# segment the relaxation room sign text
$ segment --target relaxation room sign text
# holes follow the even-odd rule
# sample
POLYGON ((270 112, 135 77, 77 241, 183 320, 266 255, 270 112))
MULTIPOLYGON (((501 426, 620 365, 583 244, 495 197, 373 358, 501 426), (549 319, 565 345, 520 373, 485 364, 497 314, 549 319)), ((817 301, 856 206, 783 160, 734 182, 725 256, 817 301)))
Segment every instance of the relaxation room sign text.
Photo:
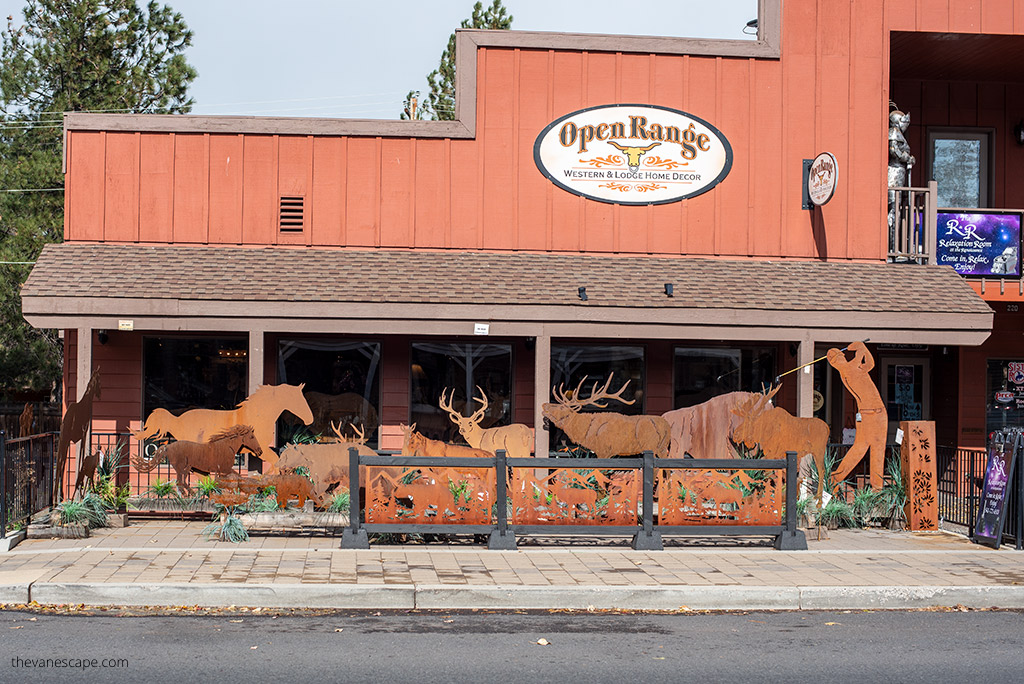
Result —
POLYGON ((556 185, 569 192, 602 202, 631 205, 663 204, 697 196, 711 189, 725 178, 732 166, 732 148, 722 133, 706 121, 682 111, 653 105, 616 104, 588 108, 565 115, 548 125, 537 138, 534 147, 534 156, 538 169, 556 185))

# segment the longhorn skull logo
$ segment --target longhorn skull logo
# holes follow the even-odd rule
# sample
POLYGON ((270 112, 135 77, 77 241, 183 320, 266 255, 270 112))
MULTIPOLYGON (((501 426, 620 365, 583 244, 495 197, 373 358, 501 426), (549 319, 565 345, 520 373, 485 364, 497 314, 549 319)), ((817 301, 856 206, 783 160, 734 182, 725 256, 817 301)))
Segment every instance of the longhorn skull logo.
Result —
POLYGON ((640 163, 640 159, 644 154, 660 144, 660 142, 653 143, 645 147, 629 146, 624 146, 618 143, 609 140, 608 143, 625 154, 627 158, 628 166, 632 175, 636 175, 640 163))

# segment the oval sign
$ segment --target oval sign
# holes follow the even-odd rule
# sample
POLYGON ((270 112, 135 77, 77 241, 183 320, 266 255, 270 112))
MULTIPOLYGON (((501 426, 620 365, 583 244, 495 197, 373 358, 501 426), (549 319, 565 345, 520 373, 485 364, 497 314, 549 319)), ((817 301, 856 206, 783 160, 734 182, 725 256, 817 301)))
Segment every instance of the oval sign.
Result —
POLYGON ((655 105, 633 104, 612 104, 582 109, 563 116, 548 125, 537 137, 534 148, 535 163, 540 171, 555 184, 568 192, 602 202, 629 205, 663 204, 694 197, 708 191, 724 179, 731 169, 732 147, 720 131, 706 121, 685 112, 655 105))
POLYGON ((827 203, 833 196, 838 180, 838 166, 835 158, 831 153, 823 152, 816 157, 809 168, 807 182, 809 198, 814 205, 821 206, 827 203))
POLYGON ((1013 392, 1005 391, 999 391, 995 393, 995 398, 997 402, 1002 403, 1009 403, 1014 400, 1015 396, 1013 392))

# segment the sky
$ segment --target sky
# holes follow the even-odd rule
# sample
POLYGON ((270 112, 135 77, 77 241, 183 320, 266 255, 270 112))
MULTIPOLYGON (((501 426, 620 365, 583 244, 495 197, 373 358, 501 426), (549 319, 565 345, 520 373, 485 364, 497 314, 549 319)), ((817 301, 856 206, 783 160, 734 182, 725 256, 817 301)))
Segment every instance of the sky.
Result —
MULTIPOLYGON (((161 0, 182 13, 194 36, 186 57, 200 74, 189 89, 196 102, 192 114, 249 115, 397 119, 408 90, 429 91, 425 76, 437 67, 449 35, 472 12, 473 0, 161 0)), ((746 22, 757 16, 756 0, 502 0, 513 19, 512 28, 520 30, 716 38, 753 39, 742 32, 746 22)), ((0 0, 0 16, 20 18, 24 0, 0 0)))

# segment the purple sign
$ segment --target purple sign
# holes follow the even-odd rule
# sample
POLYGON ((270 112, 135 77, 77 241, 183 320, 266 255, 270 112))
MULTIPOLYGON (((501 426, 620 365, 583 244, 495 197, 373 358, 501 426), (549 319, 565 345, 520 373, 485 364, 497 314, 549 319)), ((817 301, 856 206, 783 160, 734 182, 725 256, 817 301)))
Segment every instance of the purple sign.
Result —
POLYGON ((1021 277, 1021 213, 986 212, 978 209, 975 213, 954 213, 938 212, 937 217, 936 264, 952 266, 960 275, 971 276, 1021 277))
POLYGON ((1012 433, 1001 438, 997 437, 990 446, 975 528, 975 541, 999 548, 1001 540, 1006 511, 1006 505, 1010 488, 1009 484, 1012 478, 1016 453, 1021 445, 1021 435, 1012 433))

